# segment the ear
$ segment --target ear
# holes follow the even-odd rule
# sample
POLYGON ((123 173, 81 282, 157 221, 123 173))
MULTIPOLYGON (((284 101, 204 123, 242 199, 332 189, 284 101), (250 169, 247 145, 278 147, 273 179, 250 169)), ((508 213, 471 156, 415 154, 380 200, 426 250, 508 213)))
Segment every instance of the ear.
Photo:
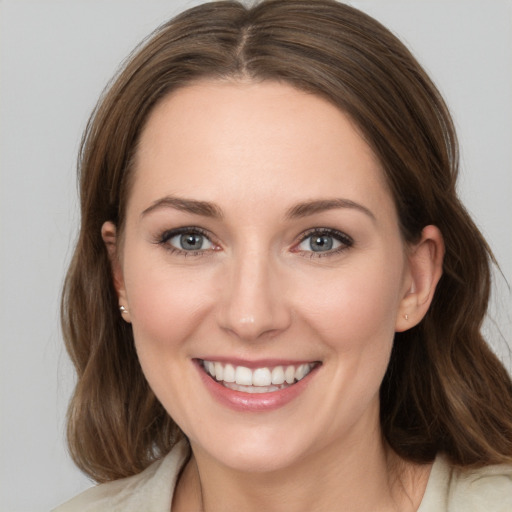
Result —
POLYGON ((129 323, 131 322, 124 283, 122 268, 119 258, 119 251, 117 233, 117 229, 114 223, 110 221, 108 221, 103 224, 101 231, 101 235, 106 247, 112 270, 113 282, 119 301, 120 311, 123 319, 129 323))
POLYGON ((422 231, 420 242, 409 248, 408 257, 408 267, 404 293, 401 300, 397 316, 395 330, 399 332, 405 331, 418 324, 426 314, 432 301, 436 287, 442 274, 442 269, 445 250, 442 234, 436 226, 428 225, 422 231))

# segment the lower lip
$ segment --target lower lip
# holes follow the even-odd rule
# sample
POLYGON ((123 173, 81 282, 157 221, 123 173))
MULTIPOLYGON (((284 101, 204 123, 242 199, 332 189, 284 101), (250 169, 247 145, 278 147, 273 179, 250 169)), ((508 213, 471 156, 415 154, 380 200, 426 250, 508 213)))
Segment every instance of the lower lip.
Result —
POLYGON ((222 404, 236 411, 257 412, 263 412, 275 410, 284 406, 299 396, 307 387, 320 365, 314 367, 308 375, 296 383, 280 390, 266 393, 246 393, 230 389, 224 386, 209 376, 204 370, 201 364, 198 360, 193 360, 196 366, 202 381, 206 387, 216 400, 222 404))

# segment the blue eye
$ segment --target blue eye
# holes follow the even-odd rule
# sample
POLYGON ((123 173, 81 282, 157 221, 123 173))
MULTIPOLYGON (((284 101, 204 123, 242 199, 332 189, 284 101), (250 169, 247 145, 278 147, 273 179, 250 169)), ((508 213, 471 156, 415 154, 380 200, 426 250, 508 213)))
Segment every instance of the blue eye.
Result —
POLYGON ((172 230, 163 234, 160 240, 160 243, 170 246, 170 249, 183 252, 198 252, 207 251, 213 249, 214 245, 208 237, 196 228, 179 228, 181 229, 172 230))
POLYGON ((196 233, 189 233, 173 236, 169 241, 170 244, 177 248, 181 250, 190 251, 197 251, 209 249, 213 247, 212 243, 204 236, 200 234, 196 233))
POLYGON ((351 238, 344 234, 335 230, 327 230, 324 229, 311 231, 303 237, 302 241, 297 246, 298 250, 307 252, 318 253, 335 253, 351 246, 353 242, 351 238))

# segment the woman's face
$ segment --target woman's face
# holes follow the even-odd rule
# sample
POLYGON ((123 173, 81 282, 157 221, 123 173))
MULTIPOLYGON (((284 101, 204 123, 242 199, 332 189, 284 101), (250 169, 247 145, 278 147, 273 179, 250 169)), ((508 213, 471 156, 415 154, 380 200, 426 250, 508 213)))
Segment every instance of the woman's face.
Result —
POLYGON ((137 352, 145 375, 160 402, 189 438, 195 451, 230 468, 258 471, 285 468, 316 453, 379 438, 379 388, 389 360, 394 334, 403 321, 403 301, 411 287, 410 267, 399 229, 395 208, 378 161, 348 117, 325 100, 276 82, 246 83, 204 81, 176 91, 157 106, 144 129, 136 159, 134 180, 127 208, 126 228, 118 249, 120 265, 114 265, 120 302, 130 310, 125 318, 132 323, 137 352))

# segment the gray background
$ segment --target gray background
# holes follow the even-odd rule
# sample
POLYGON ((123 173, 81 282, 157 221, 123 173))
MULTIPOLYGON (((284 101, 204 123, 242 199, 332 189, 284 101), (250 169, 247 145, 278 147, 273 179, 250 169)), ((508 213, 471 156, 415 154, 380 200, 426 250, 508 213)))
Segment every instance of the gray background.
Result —
MULTIPOLYGON (((78 216, 74 166, 81 133, 100 92, 121 61, 139 41, 164 20, 196 2, 149 0, 2 0, 0 8, 0 510, 10 512, 47 510, 92 484, 74 468, 66 452, 64 440, 64 414, 74 377, 61 341, 58 318, 59 293, 76 232, 78 216)), ((496 277, 497 291, 486 327, 495 348, 511 369, 507 343, 512 342, 511 297, 506 282, 512 283, 512 0, 469 0, 417 1, 365 0, 352 3, 373 15, 404 39, 431 74, 452 108, 461 141, 463 173, 459 192, 496 253, 504 275, 496 277)))

